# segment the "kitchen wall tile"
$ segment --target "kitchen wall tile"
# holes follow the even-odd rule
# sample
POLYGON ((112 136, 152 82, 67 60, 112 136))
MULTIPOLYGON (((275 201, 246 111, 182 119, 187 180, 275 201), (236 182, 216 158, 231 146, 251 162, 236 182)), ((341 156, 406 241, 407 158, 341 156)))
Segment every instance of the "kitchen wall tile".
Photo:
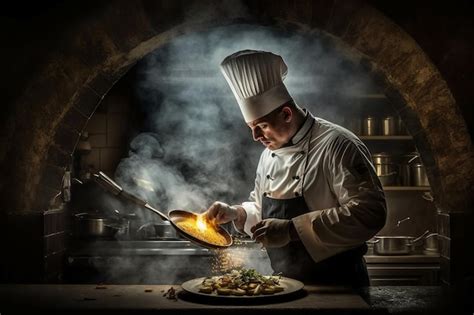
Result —
POLYGON ((109 113, 129 113, 130 109, 130 102, 126 95, 119 94, 115 95, 116 94, 107 96, 108 110, 109 113))
POLYGON ((89 132, 89 134, 95 134, 104 133, 104 135, 107 131, 107 118, 106 114, 102 113, 95 113, 90 119, 86 127, 87 132, 89 132))
POLYGON ((127 115, 121 114, 109 114, 107 117, 107 146, 114 146, 118 147, 124 145, 124 131, 127 129, 128 119, 127 115))
POLYGON ((122 150, 118 148, 102 148, 104 149, 100 149, 100 169, 107 170, 114 170, 120 161, 120 160, 122 156, 122 150))
POLYGON ((81 156, 81 168, 83 169, 87 169, 91 167, 95 170, 101 169, 100 168, 100 149, 92 149, 91 152, 86 155, 81 156))
POLYGON ((107 146, 107 136, 104 132, 103 134, 90 134, 88 139, 90 143, 92 148, 102 148, 107 146))

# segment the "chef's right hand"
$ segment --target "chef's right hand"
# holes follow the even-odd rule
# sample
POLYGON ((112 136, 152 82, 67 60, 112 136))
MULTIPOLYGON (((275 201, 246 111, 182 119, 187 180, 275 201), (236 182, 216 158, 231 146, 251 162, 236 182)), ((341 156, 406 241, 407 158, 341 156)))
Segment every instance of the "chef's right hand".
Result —
POLYGON ((231 206, 227 204, 222 202, 216 201, 209 207, 205 213, 205 215, 210 221, 214 220, 218 224, 222 224, 227 223, 234 220, 238 218, 238 210, 235 206, 231 206))

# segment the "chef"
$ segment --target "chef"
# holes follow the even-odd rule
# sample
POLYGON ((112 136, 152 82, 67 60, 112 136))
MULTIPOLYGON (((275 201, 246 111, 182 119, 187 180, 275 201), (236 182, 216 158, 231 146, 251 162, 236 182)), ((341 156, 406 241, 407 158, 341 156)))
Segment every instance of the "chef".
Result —
POLYGON ((374 169, 368 149, 354 134, 340 126, 315 116, 296 105, 286 88, 283 81, 287 73, 287 67, 282 58, 275 54, 263 51, 243 50, 226 57, 221 64, 222 72, 236 98, 246 123, 251 130, 254 140, 262 143, 266 148, 261 154, 256 173, 255 186, 248 201, 238 205, 230 205, 216 200, 206 211, 206 216, 220 224, 232 221, 237 230, 247 234, 266 247, 273 270, 277 273, 309 283, 347 285, 358 287, 370 285, 363 256, 367 250, 365 242, 372 237, 384 226, 386 218, 386 204, 382 187, 374 169))

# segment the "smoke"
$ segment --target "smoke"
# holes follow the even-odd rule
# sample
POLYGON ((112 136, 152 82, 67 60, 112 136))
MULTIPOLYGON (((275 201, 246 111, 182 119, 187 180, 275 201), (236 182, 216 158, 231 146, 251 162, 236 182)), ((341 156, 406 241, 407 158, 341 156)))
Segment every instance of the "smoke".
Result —
POLYGON ((216 199, 229 203, 240 203, 246 200, 253 187, 256 165, 263 146, 252 141, 251 134, 244 122, 236 101, 220 71, 219 64, 228 55, 242 49, 251 49, 271 51, 282 56, 290 69, 285 82, 290 92, 300 106, 307 108, 317 116, 339 123, 344 123, 344 108, 334 105, 334 95, 347 95, 356 93, 368 86, 368 79, 360 75, 356 78, 350 62, 317 37, 282 33, 270 28, 241 25, 217 28, 210 31, 181 36, 143 59, 137 66, 136 99, 146 117, 145 128, 148 132, 137 136, 132 142, 129 157, 123 160, 117 169, 116 180, 126 188, 149 200, 153 204, 164 209, 185 209, 199 212, 205 209, 216 199))
MULTIPOLYGON (((287 64, 289 69, 285 84, 298 105, 309 110, 315 115, 342 125, 346 122, 348 109, 344 101, 348 96, 366 92, 372 88, 371 81, 350 62, 323 39, 315 35, 291 34, 264 27, 239 25, 217 28, 209 31, 184 35, 152 53, 137 64, 134 91, 136 104, 145 117, 143 131, 130 144, 129 156, 121 161, 116 171, 115 178, 125 189, 147 200, 151 204, 163 210, 182 209, 198 212, 205 210, 213 201, 219 200, 232 204, 240 203, 247 200, 249 193, 253 188, 256 166, 263 147, 258 143, 253 142, 250 131, 245 124, 235 99, 220 71, 219 65, 226 56, 243 49, 265 50, 281 55, 287 64)), ((155 270, 165 270, 179 282, 179 275, 173 275, 174 262, 162 259, 142 269, 143 279, 153 278, 155 270)), ((268 260, 264 262, 250 252, 237 253, 244 260, 243 265, 268 273, 268 260)), ((141 211, 145 220, 157 220, 157 216, 141 211)))

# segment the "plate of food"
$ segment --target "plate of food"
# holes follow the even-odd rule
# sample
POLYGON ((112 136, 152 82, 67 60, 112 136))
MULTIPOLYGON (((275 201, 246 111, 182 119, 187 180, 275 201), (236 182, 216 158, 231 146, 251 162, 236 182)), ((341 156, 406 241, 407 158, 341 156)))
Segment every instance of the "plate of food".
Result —
POLYGON ((303 288, 304 284, 300 281, 276 275, 263 275, 252 269, 234 269, 220 276, 205 277, 193 279, 185 282, 181 285, 184 291, 195 295, 227 299, 254 299, 263 298, 286 295, 297 292, 303 288))

